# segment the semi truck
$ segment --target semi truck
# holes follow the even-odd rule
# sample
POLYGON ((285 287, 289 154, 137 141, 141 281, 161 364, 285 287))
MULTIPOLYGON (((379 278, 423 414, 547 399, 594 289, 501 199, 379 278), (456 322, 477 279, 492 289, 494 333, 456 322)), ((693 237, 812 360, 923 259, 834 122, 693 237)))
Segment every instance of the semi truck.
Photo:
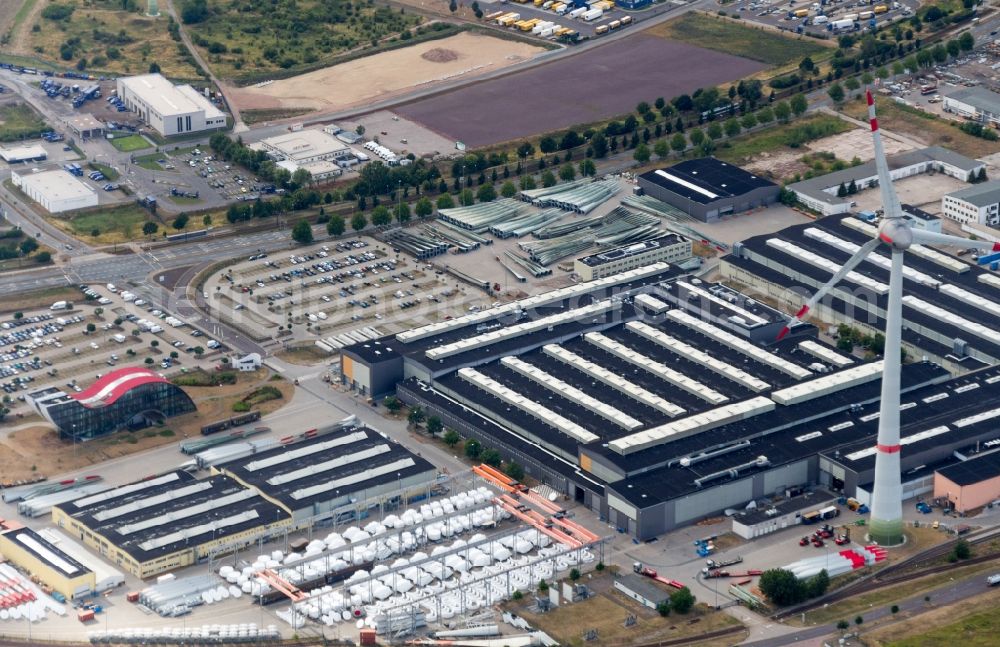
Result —
POLYGON ((829 18, 825 15, 816 15, 812 21, 814 25, 820 25, 825 24, 829 22, 829 18))
POLYGON ((827 29, 834 32, 841 31, 856 29, 856 24, 853 20, 845 19, 838 20, 828 23, 827 29))
POLYGON ((581 14, 581 18, 585 21, 590 22, 598 19, 603 16, 603 10, 599 9, 591 9, 581 14))

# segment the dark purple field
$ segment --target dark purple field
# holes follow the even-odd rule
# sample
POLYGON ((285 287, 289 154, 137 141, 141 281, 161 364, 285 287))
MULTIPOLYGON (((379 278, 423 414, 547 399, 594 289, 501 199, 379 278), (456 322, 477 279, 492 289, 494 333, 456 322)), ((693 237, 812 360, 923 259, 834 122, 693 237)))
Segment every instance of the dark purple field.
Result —
POLYGON ((640 101, 651 102, 659 96, 667 98, 747 76, 765 67, 761 63, 644 34, 636 35, 568 58, 401 106, 396 112, 448 137, 475 148, 600 120, 633 110, 640 101))

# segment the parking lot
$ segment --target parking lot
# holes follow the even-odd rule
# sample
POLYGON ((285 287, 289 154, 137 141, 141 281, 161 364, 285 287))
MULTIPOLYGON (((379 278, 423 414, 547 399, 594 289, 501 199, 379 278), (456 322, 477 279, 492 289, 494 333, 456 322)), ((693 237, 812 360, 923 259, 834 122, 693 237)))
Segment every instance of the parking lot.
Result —
MULTIPOLYGON (((520 14, 519 20, 526 20, 537 19, 548 22, 577 31, 582 39, 598 35, 598 27, 607 26, 613 21, 620 20, 628 15, 634 21, 647 20, 659 14, 676 7, 678 3, 668 2, 648 7, 644 11, 636 12, 627 12, 618 7, 604 11, 602 16, 596 20, 586 21, 579 17, 571 18, 568 13, 558 14, 551 9, 559 4, 555 2, 550 3, 544 2, 537 6, 530 0, 523 4, 494 2, 487 5, 483 3, 483 11, 488 14, 502 9, 506 12, 512 12, 520 14), (543 8, 548 3, 549 7, 543 8)), ((606 33, 608 29, 602 29, 600 33, 606 33)))
POLYGON ((875 19, 878 29, 896 21, 909 18, 920 3, 915 0, 905 0, 901 2, 866 0, 854 2, 846 0, 831 0, 822 6, 817 2, 789 0, 779 0, 771 2, 764 0, 739 0, 734 10, 740 16, 748 20, 770 25, 780 29, 800 33, 831 34, 834 30, 831 24, 839 20, 850 19, 855 26, 835 30, 839 34, 854 33, 869 30, 871 20, 875 19), (878 13, 874 10, 880 6, 887 10, 878 13))
POLYGON ((147 366, 166 375, 208 366, 227 349, 197 330, 116 287, 113 293, 108 286, 81 286, 80 300, 70 303, 56 303, 57 309, 45 309, 0 315, 0 387, 5 405, 16 418, 32 413, 23 398, 26 393, 51 386, 70 392, 79 392, 105 372, 126 366, 147 366))

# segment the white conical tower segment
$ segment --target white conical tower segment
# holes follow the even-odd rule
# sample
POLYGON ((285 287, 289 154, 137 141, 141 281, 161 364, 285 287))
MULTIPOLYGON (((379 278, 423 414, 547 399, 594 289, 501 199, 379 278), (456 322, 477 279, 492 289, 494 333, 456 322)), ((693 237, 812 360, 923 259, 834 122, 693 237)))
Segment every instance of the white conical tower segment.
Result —
POLYGON ((900 423, 900 395, 902 300, 904 253, 912 244, 947 244, 978 247, 989 251, 1000 251, 1000 243, 977 241, 912 228, 904 216, 894 189, 878 126, 872 94, 869 90, 866 95, 883 207, 883 215, 876 238, 863 245, 800 309, 779 335, 779 341, 842 279, 882 243, 891 249, 891 264, 885 335, 884 365, 881 389, 880 413, 876 446, 875 480, 872 496, 869 536, 872 541, 889 547, 903 542, 900 423))

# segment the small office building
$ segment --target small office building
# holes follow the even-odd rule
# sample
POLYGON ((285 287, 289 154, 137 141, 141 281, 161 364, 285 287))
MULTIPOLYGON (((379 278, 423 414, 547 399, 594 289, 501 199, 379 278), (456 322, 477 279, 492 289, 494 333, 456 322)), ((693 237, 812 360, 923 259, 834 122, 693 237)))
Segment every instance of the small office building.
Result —
POLYGON ((958 512, 963 513, 986 505, 991 502, 1000 498, 1000 452, 994 451, 937 470, 934 476, 934 498, 947 498, 958 512))
POLYGON ((90 114, 78 114, 71 117, 67 120, 71 130, 82 139, 86 139, 103 137, 105 133, 105 125, 90 114))
POLYGON ((970 186, 961 190, 946 194, 942 198, 942 214, 949 219, 962 223, 995 226, 1000 225, 1000 181, 992 181, 970 186))
POLYGON ((667 203, 704 222, 713 222, 724 216, 768 205, 777 200, 780 189, 775 183, 713 157, 708 157, 684 161, 672 167, 648 171, 638 177, 638 185, 646 194, 667 203))
POLYGON ((958 89, 945 95, 942 106, 945 111, 994 127, 1000 127, 1000 94, 982 87, 971 87, 958 89))
POLYGON ((614 248, 599 253, 575 259, 574 270, 584 282, 609 276, 658 262, 677 263, 692 257, 692 244, 691 239, 671 233, 646 241, 614 248))
POLYGON ((40 145, 34 144, 11 147, 4 147, 0 146, 0 156, 6 163, 21 163, 31 161, 39 161, 47 159, 47 151, 40 145))
POLYGON ((147 74, 131 77, 122 77, 117 80, 117 94, 128 108, 163 137, 226 128, 226 115, 190 85, 174 85, 160 74, 147 74))
POLYGON ((98 194, 93 188, 82 182, 65 170, 54 169, 45 171, 33 172, 29 171, 25 172, 12 171, 11 176, 12 183, 22 191, 27 197, 36 202, 50 213, 58 213, 98 206, 98 194))
POLYGON ((614 589, 645 606, 654 610, 661 604, 670 600, 669 594, 649 580, 632 574, 625 574, 615 579, 613 585, 614 589))

